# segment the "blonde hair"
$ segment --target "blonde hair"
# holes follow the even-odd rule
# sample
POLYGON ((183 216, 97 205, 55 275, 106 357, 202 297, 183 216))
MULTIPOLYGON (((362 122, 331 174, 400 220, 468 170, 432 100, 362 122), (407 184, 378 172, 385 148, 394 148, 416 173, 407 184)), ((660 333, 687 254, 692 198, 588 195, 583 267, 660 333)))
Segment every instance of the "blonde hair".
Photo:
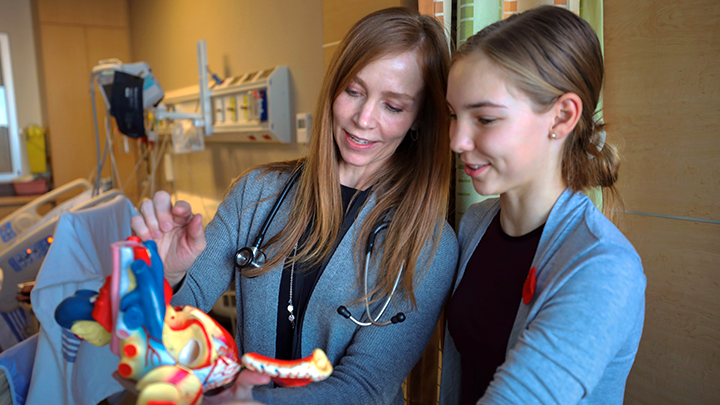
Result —
POLYGON ((368 214, 361 228, 356 253, 359 264, 368 235, 388 216, 392 217, 384 241, 384 253, 380 262, 379 283, 367 296, 388 296, 403 264, 404 268, 398 291, 414 308, 415 300, 413 290, 417 263, 424 247, 432 245, 425 257, 431 259, 439 241, 447 211, 451 168, 451 155, 448 139, 448 117, 445 99, 449 69, 449 54, 442 26, 434 19, 405 8, 390 8, 370 14, 355 24, 342 41, 328 68, 317 105, 313 124, 309 155, 302 159, 263 165, 264 173, 293 171, 304 165, 296 186, 297 191, 288 225, 277 235, 268 240, 264 246, 274 246, 278 251, 263 267, 244 272, 243 276, 252 277, 263 274, 284 261, 310 225, 303 247, 298 250, 296 260, 310 266, 320 263, 330 253, 343 221, 342 203, 338 166, 341 157, 333 136, 333 103, 362 68, 384 56, 417 51, 424 82, 421 105, 415 122, 417 136, 405 136, 386 166, 373 176, 370 182, 376 204, 368 214))
POLYGON ((490 25, 468 39, 453 56, 453 62, 478 52, 506 71, 517 88, 530 98, 537 112, 546 112, 564 93, 575 93, 581 98, 583 107, 582 114, 576 126, 564 143, 561 173, 566 185, 576 191, 582 191, 599 186, 603 192, 603 212, 612 219, 623 204, 615 185, 617 180, 620 161, 616 148, 604 140, 605 124, 594 117, 603 85, 604 67, 602 51, 596 34, 588 23, 568 10, 554 6, 541 6, 510 17, 490 25))

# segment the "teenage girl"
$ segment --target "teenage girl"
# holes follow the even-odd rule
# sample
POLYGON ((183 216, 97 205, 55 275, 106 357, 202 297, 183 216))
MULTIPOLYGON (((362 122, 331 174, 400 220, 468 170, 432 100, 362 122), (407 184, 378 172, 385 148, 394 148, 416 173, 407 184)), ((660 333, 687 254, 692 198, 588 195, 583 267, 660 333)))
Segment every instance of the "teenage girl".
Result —
POLYGON ((616 212, 618 159, 615 148, 604 140, 603 124, 594 118, 603 83, 603 58, 599 41, 589 24, 564 8, 548 6, 533 9, 487 27, 464 43, 452 60, 447 97, 451 111, 450 146, 460 157, 477 193, 500 196, 469 207, 460 224, 458 239, 461 251, 458 278, 448 308, 448 328, 443 355, 441 404, 622 404, 626 379, 635 358, 643 326, 645 278, 639 256, 625 237, 581 191, 598 186, 603 189, 605 214, 616 212))

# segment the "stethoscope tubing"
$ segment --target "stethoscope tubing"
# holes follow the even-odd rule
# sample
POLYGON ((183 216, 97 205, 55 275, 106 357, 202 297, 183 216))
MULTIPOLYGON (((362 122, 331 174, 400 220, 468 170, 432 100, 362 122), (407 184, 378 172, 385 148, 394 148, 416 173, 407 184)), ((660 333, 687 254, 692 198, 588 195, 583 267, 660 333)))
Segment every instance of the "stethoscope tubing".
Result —
POLYGON ((252 245, 254 250, 259 250, 269 227, 286 197, 289 191, 295 183, 301 172, 301 168, 297 168, 285 185, 280 196, 277 199, 268 217, 264 222, 261 229, 252 245))
MULTIPOLYGON (((378 321, 382 316, 389 305, 400 281, 404 268, 404 262, 403 262, 390 294, 377 316, 378 317, 373 318, 370 312, 368 298, 365 299, 365 305, 366 315, 368 318, 369 322, 355 322, 362 326, 368 326, 372 325, 381 326, 386 326, 392 323, 392 321, 378 322, 378 321)), ((364 277, 364 287, 365 297, 368 293, 367 283, 368 275, 368 269, 370 258, 370 254, 369 251, 366 255, 364 277)))
MULTIPOLYGON (((346 307, 340 306, 337 311, 342 316, 352 321, 359 326, 387 326, 391 324, 399 323, 405 321, 405 315, 401 312, 392 317, 390 321, 378 322, 391 302, 404 271, 404 261, 402 264, 390 293, 377 316, 373 317, 370 311, 368 296, 368 270, 376 236, 381 231, 389 226, 390 221, 384 221, 374 229, 368 238, 366 246, 365 259, 363 268, 364 274, 365 311, 369 322, 361 322, 354 318, 346 307)), ((238 249, 235 255, 235 266, 241 270, 249 266, 258 267, 265 263, 265 254, 260 248, 269 227, 290 190, 297 180, 302 170, 302 166, 295 170, 286 183, 281 193, 277 198, 269 214, 265 219, 258 234, 256 236, 254 242, 251 246, 238 249), (244 263, 239 262, 241 257, 244 263)))
POLYGON ((286 183, 281 193, 276 200, 270 212, 264 221, 253 243, 250 247, 246 247, 238 249, 235 254, 235 267, 242 269, 249 267, 259 267, 265 264, 266 260, 265 254, 260 248, 271 223, 276 215, 280 207, 284 201, 289 191, 295 183, 302 170, 302 165, 295 170, 290 178, 286 183))

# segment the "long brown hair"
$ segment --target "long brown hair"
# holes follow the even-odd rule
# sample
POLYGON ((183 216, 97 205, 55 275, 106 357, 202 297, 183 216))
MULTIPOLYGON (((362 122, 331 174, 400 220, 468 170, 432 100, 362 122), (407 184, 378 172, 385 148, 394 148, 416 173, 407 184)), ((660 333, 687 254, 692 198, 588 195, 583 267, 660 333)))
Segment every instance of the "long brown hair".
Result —
POLYGON ((417 134, 406 135, 387 165, 369 180, 376 204, 368 214, 361 228, 356 250, 356 260, 360 263, 366 240, 375 227, 390 215, 392 219, 384 240, 384 254, 381 259, 378 285, 368 293, 368 298, 387 296, 404 262, 404 272, 398 291, 414 308, 415 300, 413 290, 416 272, 429 268, 430 260, 426 261, 425 269, 415 268, 422 251, 424 259, 431 258, 437 247, 447 210, 451 167, 451 155, 448 139, 448 117, 445 99, 449 69, 449 54, 443 29, 435 19, 405 8, 390 8, 372 13, 356 23, 342 41, 328 68, 317 105, 312 130, 309 156, 298 160, 264 165, 265 173, 293 171, 304 164, 298 183, 297 192, 288 225, 277 235, 268 240, 265 246, 274 246, 276 252, 263 267, 242 273, 249 278, 265 273, 285 260, 310 224, 310 231, 295 259, 310 266, 320 263, 329 254, 343 222, 342 202, 338 166, 341 157, 333 136, 333 102, 363 67, 387 55, 397 55, 407 52, 417 52, 424 82, 421 105, 415 123, 417 134), (423 252, 426 246, 432 247, 423 252))
POLYGON ((568 10, 555 6, 541 6, 510 17, 490 25, 468 39, 453 56, 453 62, 471 54, 480 52, 507 73, 517 88, 530 98, 537 112, 547 112, 559 97, 566 93, 576 93, 582 101, 583 110, 576 126, 564 142, 561 173, 566 185, 576 191, 583 191, 593 187, 601 187, 603 192, 603 212, 612 219, 623 204, 615 185, 617 180, 620 161, 616 148, 605 140, 605 123, 594 119, 603 84, 604 70, 602 50, 597 36, 588 23, 568 10))

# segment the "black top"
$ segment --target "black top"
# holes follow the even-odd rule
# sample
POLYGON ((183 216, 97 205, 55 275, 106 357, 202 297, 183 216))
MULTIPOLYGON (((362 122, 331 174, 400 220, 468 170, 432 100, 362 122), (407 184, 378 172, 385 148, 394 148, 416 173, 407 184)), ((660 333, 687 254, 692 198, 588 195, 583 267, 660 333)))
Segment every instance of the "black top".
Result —
MULTIPOLYGON (((286 260, 280 286, 277 324, 276 359, 293 360, 300 358, 302 323, 307 305, 316 284, 338 245, 359 214, 360 210, 370 194, 370 188, 359 192, 355 189, 341 185, 343 209, 345 216, 344 221, 331 252, 322 263, 309 269, 299 263, 295 264, 293 283, 293 301, 295 321, 294 327, 289 320, 288 304, 290 292, 290 270, 292 266, 292 258, 290 257, 286 260), (357 192, 357 197, 353 199, 357 192)), ((301 249, 304 237, 303 236, 297 249, 301 249)))
POLYGON ((468 262, 464 275, 448 306, 448 329, 461 356, 462 379, 460 404, 474 404, 482 397, 491 381, 496 370, 505 360, 507 346, 522 297, 523 286, 528 275, 542 232, 544 225, 525 235, 517 237, 511 237, 502 230, 499 212, 492 221, 468 262))

